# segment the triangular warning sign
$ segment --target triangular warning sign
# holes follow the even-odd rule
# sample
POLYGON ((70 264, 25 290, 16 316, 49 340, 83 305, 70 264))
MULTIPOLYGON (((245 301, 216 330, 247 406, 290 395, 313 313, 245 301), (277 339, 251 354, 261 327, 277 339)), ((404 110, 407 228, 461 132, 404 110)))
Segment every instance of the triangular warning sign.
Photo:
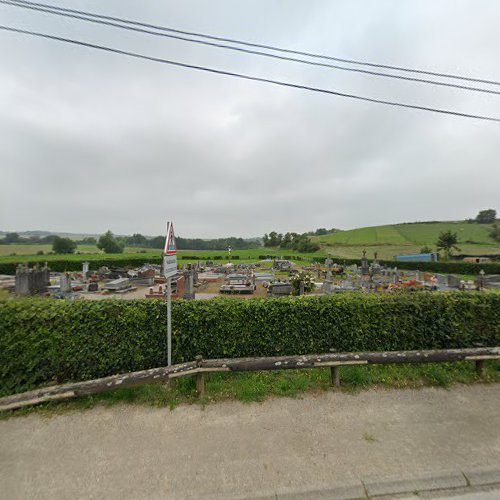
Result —
POLYGON ((164 250, 164 254, 167 255, 176 255, 176 244, 174 231, 173 224, 172 222, 168 222, 167 225, 167 233, 164 250))

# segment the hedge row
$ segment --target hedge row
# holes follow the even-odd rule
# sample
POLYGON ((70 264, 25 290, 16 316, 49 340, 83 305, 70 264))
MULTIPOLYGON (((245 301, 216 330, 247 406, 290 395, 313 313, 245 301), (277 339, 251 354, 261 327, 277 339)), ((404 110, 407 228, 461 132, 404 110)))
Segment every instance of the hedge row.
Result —
MULTIPOLYGON (((125 255, 120 255, 120 257, 105 257, 94 260, 89 260, 89 265, 91 270, 96 270, 103 266, 110 268, 134 268, 142 266, 146 262, 152 264, 162 264, 162 259, 160 256, 156 257, 125 257, 125 255)), ((86 259, 76 260, 62 258, 59 260, 49 260, 48 265, 51 271, 59 272, 72 271, 82 271, 82 263, 86 259)), ((0 274, 4 274, 11 275, 15 274, 17 266, 23 263, 23 261, 18 262, 4 263, 0 261, 0 274)), ((30 268, 35 265, 44 266, 46 261, 41 257, 39 261, 29 261, 30 268)))
MULTIPOLYGON (((385 260, 380 260, 380 264, 404 270, 417 270, 438 273, 470 274, 473 275, 478 274, 482 269, 487 274, 500 274, 500 263, 487 263, 481 264, 451 261, 431 262, 400 262, 385 260)), ((134 268, 142 266, 145 262, 153 264, 161 264, 161 257, 127 257, 120 254, 120 258, 114 257, 103 258, 89 261, 91 270, 97 270, 100 266, 113 267, 117 267, 134 268)), ((61 260, 51 260, 48 264, 51 270, 57 272, 74 271, 78 271, 82 269, 82 261, 59 259, 61 260)), ((4 263, 0 262, 0 274, 13 275, 20 262, 4 263)), ((355 264, 360 265, 360 259, 349 259, 333 258, 334 262, 349 265, 355 264)), ((311 258, 312 262, 324 263, 325 256, 311 258)), ((203 256, 202 260, 221 260, 224 256, 214 256, 210 258, 203 256)), ((30 262, 30 267, 35 264, 43 266, 45 262, 42 257, 38 262, 30 262)), ((297 256, 292 256, 289 260, 304 260, 297 256)), ((232 256, 232 260, 238 260, 240 256, 232 256)), ((266 256, 258 256, 261 260, 266 258, 266 256)), ((201 256, 196 257, 189 257, 189 259, 197 259, 201 256)), ((187 259, 187 256, 182 256, 181 259, 187 259)))
MULTIPOLYGON (((328 352, 332 349, 340 351, 365 351, 458 348, 500 345, 500 294, 423 293, 383 295, 347 294, 326 297, 306 297, 279 299, 216 299, 208 301, 173 301, 173 362, 192 360, 198 353, 207 358, 285 355, 328 352)), ((166 335, 166 303, 154 300, 130 301, 111 300, 101 301, 55 301, 48 299, 20 299, 0 302, 0 395, 26 390, 44 383, 91 379, 107 375, 167 365, 166 335)))
MULTIPOLYGON (((406 262, 390 260, 379 260, 379 264, 391 267, 396 267, 403 270, 419 270, 424 272, 443 273, 468 274, 478 274, 482 269, 487 274, 500 274, 500 263, 485 263, 481 264, 464 262, 458 261, 420 262, 406 262)), ((332 260, 340 264, 351 265, 355 264, 360 265, 360 259, 345 259, 332 257, 332 260)), ((314 257, 313 262, 325 263, 325 257, 314 257)))

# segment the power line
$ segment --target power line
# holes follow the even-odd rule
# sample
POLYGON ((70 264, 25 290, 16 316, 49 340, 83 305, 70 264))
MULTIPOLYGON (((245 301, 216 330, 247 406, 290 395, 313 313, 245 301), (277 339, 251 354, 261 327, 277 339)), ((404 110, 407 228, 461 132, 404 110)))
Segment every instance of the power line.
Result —
POLYGON ((16 28, 8 26, 0 25, 0 29, 6 31, 49 39, 86 47, 132 57, 170 65, 244 79, 254 81, 315 92, 347 98, 405 108, 476 119, 496 122, 500 122, 500 118, 488 116, 465 113, 449 110, 403 103, 372 98, 351 94, 344 93, 331 90, 275 80, 260 77, 202 66, 194 65, 147 55, 126 51, 112 47, 104 46, 58 36, 16 28))
POLYGON ((396 66, 343 58, 290 49, 282 48, 270 45, 261 44, 201 33, 187 31, 161 26, 99 14, 95 14, 79 10, 64 8, 43 3, 31 2, 24 0, 12 0, 11 4, 34 6, 48 8, 57 11, 83 15, 113 21, 123 22, 131 25, 154 29, 163 31, 213 40, 232 43, 245 46, 259 48, 292 54, 352 64, 394 70, 399 71, 467 81, 493 85, 500 85, 500 81, 470 77, 460 75, 443 73, 400 66, 396 66))
MULTIPOLYGON (((17 0, 0 0, 0 4, 8 5, 80 20, 123 29, 141 33, 170 38, 193 43, 225 49, 282 60, 333 69, 345 71, 385 77, 419 83, 448 87, 471 91, 500 95, 500 91, 451 83, 406 76, 391 74, 369 70, 342 66, 317 62, 248 49, 180 36, 141 28, 134 27, 94 18, 87 16, 100 17, 99 15, 93 14, 78 15, 63 12, 58 8, 43 8, 33 5, 28 2, 19 3, 17 0)), ((119 22, 129 22, 124 19, 119 22)))

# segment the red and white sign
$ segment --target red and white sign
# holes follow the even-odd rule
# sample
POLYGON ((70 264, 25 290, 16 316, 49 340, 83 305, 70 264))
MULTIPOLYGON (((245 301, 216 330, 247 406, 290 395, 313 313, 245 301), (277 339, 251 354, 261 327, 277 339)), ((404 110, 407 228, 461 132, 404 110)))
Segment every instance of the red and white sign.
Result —
POLYGON ((167 233, 164 250, 163 265, 163 273, 166 278, 174 277, 177 273, 177 253, 175 237, 174 230, 172 222, 167 222, 167 233))
POLYGON ((173 224, 172 222, 168 222, 167 225, 167 233, 165 245, 164 250, 164 255, 176 255, 177 250, 176 248, 176 244, 174 231, 173 224))

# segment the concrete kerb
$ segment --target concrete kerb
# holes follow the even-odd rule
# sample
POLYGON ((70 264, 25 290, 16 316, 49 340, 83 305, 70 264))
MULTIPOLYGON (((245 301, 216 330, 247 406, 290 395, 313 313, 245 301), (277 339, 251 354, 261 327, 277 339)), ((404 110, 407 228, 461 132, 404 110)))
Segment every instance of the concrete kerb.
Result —
POLYGON ((463 470, 463 473, 466 478, 471 486, 484 486, 500 484, 500 467, 492 467, 488 468, 484 468, 471 470, 463 470))
POLYGON ((379 478, 361 478, 366 489, 367 497, 376 497, 424 491, 441 490, 464 487, 468 486, 468 483, 461 471, 456 470, 454 471, 444 471, 438 475, 432 474, 424 475, 413 478, 404 478, 406 479, 397 478, 380 480, 379 478))
POLYGON ((444 492, 451 495, 455 492, 463 494, 479 490, 484 487, 493 488, 500 487, 500 467, 446 471, 439 474, 428 474, 406 479, 396 478, 388 478, 381 480, 374 477, 362 478, 358 481, 352 482, 326 489, 289 492, 283 491, 263 497, 240 497, 249 500, 267 499, 284 500, 296 500, 303 499, 320 500, 324 499, 339 500, 355 500, 401 498, 407 498, 414 495, 421 495, 426 498, 432 498, 433 494, 444 492))

